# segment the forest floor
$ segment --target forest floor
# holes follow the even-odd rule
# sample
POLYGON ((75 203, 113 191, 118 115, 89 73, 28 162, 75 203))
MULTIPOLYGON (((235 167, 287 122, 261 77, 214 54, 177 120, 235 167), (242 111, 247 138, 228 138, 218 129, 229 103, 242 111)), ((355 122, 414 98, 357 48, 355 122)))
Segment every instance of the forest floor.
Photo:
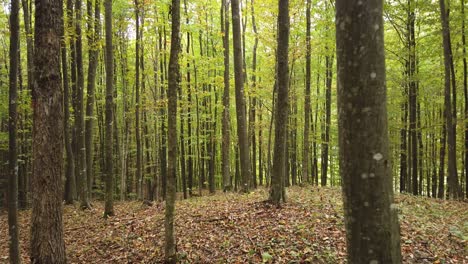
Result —
MULTIPOLYGON (((268 203, 263 202, 267 196, 267 190, 262 188, 246 195, 231 193, 219 193, 211 196, 197 197, 177 202, 176 215, 177 251, 182 263, 344 263, 346 252, 341 193, 339 188, 293 187, 287 190, 288 202, 280 208, 271 207, 268 203)), ((73 206, 64 206, 64 227, 68 263, 160 263, 163 258, 164 232, 164 203, 158 202, 151 206, 136 202, 116 202, 116 216, 108 219, 102 218, 103 204, 95 201, 93 210, 83 211, 73 206)), ((464 202, 444 201, 406 195, 397 195, 396 200, 400 213, 402 254, 405 263, 468 263, 468 204, 464 202)), ((29 241, 30 211, 19 212, 21 246, 23 263, 29 263, 28 254, 29 241)), ((0 263, 8 263, 8 236, 6 212, 0 213, 0 263)))

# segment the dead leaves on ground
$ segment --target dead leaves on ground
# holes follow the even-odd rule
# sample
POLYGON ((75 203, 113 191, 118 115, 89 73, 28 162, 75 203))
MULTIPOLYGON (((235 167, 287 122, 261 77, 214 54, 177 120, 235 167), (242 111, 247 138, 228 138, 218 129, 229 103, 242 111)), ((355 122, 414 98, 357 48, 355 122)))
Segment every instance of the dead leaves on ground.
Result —
MULTIPOLYGON (((263 202, 268 192, 264 189, 259 189, 249 194, 221 193, 212 196, 198 197, 178 202, 176 208, 176 226, 178 255, 181 263, 341 263, 345 261, 346 251, 344 225, 340 190, 335 188, 319 188, 310 186, 302 188, 294 187, 288 189, 288 202, 280 208, 273 207, 268 203, 263 202)), ((64 211, 64 221, 65 239, 69 263, 160 263, 163 259, 163 233, 164 203, 156 203, 152 206, 144 205, 140 202, 116 203, 116 216, 108 219, 102 217, 103 208, 101 203, 96 203, 92 211, 82 211, 72 206, 65 206, 64 211)), ((467 204, 462 202, 444 201, 404 195, 399 195, 396 200, 401 212, 400 217, 404 263, 467 263, 468 208, 467 204)), ((20 233, 23 263, 28 263, 29 220, 30 211, 20 212, 20 233)), ((3 211, 0 217, 0 262, 8 262, 7 217, 3 211)))

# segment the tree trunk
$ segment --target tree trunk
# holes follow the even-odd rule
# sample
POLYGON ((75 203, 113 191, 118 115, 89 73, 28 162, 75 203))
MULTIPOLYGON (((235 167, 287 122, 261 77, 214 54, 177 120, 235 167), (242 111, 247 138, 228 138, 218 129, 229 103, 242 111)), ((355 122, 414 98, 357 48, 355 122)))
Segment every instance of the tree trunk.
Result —
MULTIPOLYGON (((187 98, 188 102, 187 113, 187 131, 188 135, 193 135, 192 134, 192 116, 191 112, 192 106, 192 100, 191 79, 190 64, 190 60, 187 60, 187 71, 186 75, 187 85, 187 98)), ((193 185, 193 173, 194 167, 193 169, 194 164, 193 159, 193 149, 191 136, 189 136, 187 144, 188 151, 187 172, 188 173, 187 177, 188 191, 190 196, 192 195, 193 185)), ((190 53, 190 48, 192 44, 190 32, 187 32, 187 41, 186 52, 188 56, 190 53)), ((190 23, 187 13, 188 13, 187 0, 184 0, 184 6, 186 18, 186 24, 190 23)), ((223 40, 224 42, 224 37, 223 40)))
POLYGON ((285 194, 284 181, 286 172, 285 168, 287 160, 286 151, 287 129, 288 111, 289 113, 288 104, 289 97, 288 93, 289 87, 288 62, 289 34, 290 27, 289 12, 289 0, 279 0, 278 5, 279 10, 278 17, 277 60, 276 58, 277 68, 277 73, 278 93, 275 116, 275 139, 273 165, 273 169, 271 179, 270 195, 269 200, 278 207, 282 199, 284 201, 286 200, 285 194))
POLYGON ((92 0, 87 0, 87 31, 89 49, 88 54, 89 58, 88 71, 87 95, 86 106, 86 121, 85 125, 86 149, 87 178, 87 187, 91 195, 94 175, 93 168, 93 137, 94 115, 95 94, 96 78, 96 72, 98 64, 100 31, 100 0, 96 0, 95 3, 94 18, 92 11, 92 0))
POLYGON ((443 110, 443 114, 441 114, 442 118, 442 128, 440 142, 439 169, 438 176, 439 174, 438 186, 437 197, 441 199, 445 198, 444 197, 445 191, 445 157, 446 153, 447 135, 447 125, 445 120, 446 104, 444 101, 443 110))
MULTIPOLYGON (((464 102, 465 106, 464 113, 465 119, 468 120, 468 80, 467 71, 466 46, 465 23, 465 1, 461 0, 462 27, 462 38, 463 60, 463 78, 464 98, 464 102)), ((468 199, 468 122, 465 121, 464 141, 465 149, 464 156, 465 186, 465 195, 468 199)))
POLYGON ((456 152, 455 131, 453 123, 451 95, 451 72, 450 68, 451 63, 450 50, 449 27, 446 7, 445 6, 445 0, 439 0, 440 8, 440 14, 442 26, 443 39, 444 55, 445 79, 445 115, 447 132, 448 154, 448 174, 447 181, 449 198, 454 199, 458 198, 459 187, 458 184, 458 179, 456 167, 456 152))
MULTIPOLYGON (((322 154, 321 173, 321 186, 325 186, 327 185, 329 153, 330 130, 331 118, 331 94, 332 76, 332 72, 333 56, 327 55, 325 59, 326 69, 326 76, 325 83, 326 81, 325 101, 326 99, 325 106, 325 118, 324 131, 322 131, 322 149, 321 156, 322 154)), ((325 48, 328 50, 328 47, 325 48)))
POLYGON ((17 109, 18 101, 18 83, 19 53, 19 0, 12 0, 10 8, 10 40, 9 55, 10 59, 9 78, 9 117, 8 121, 9 139, 9 150, 8 169, 9 173, 7 194, 8 206, 8 218, 9 240, 9 256, 11 264, 17 264, 21 263, 19 243, 18 226, 18 169, 17 146, 17 129, 18 113, 17 109))
POLYGON ((76 71, 77 75, 76 84, 76 110, 75 115, 76 145, 77 161, 76 165, 78 170, 77 180, 78 188, 78 192, 80 203, 80 207, 83 209, 90 209, 89 198, 90 191, 87 187, 87 172, 86 155, 85 132, 84 103, 84 78, 83 67, 82 44, 82 32, 81 27, 82 13, 82 0, 76 0, 75 5, 75 30, 76 37, 75 41, 76 57, 76 71))
POLYGON ((401 263, 399 228, 397 212, 393 207, 393 195, 391 170, 389 164, 389 144, 387 120, 385 76, 385 65, 383 31, 383 0, 370 0, 363 6, 360 0, 336 0, 336 41, 338 73, 339 152, 346 227, 348 263, 401 263), (356 49, 364 50, 364 53, 355 53, 356 49), (354 62, 350 67, 349 62, 354 62))
POLYGON ((242 187, 241 188, 242 192, 246 193, 250 190, 251 168, 249 154, 249 145, 247 132, 246 109, 244 89, 243 59, 241 37, 241 26, 239 4, 239 0, 231 0, 232 19, 233 31, 234 64, 235 76, 235 87, 236 107, 237 127, 238 141, 240 156, 241 178, 242 187))
POLYGON ((167 189, 166 198, 165 221, 165 263, 175 263, 177 262, 174 226, 174 215, 176 192, 177 150, 177 136, 176 121, 177 107, 177 92, 179 84, 179 67, 180 39, 180 0, 172 0, 171 13, 172 28, 171 33, 171 45, 169 65, 168 94, 168 168, 167 189))
POLYGON ((406 83, 404 86, 403 98, 403 102, 401 104, 402 115, 401 119, 403 127, 400 130, 400 192, 403 193, 407 191, 407 187, 406 184, 408 176, 408 171, 407 160, 408 162, 407 154, 408 150, 407 143, 408 134, 407 130, 408 110, 408 103, 406 99, 408 91, 406 83))
POLYGON ((113 216, 114 212, 113 203, 114 185, 113 143, 113 111, 114 105, 113 101, 114 93, 113 83, 114 77, 113 53, 112 32, 112 0, 105 0, 105 40, 106 46, 105 50, 106 80, 105 119, 106 124, 105 149, 105 189, 106 193, 105 198, 105 202, 104 217, 113 216))
POLYGON ((36 0, 35 22, 34 89, 33 113, 34 117, 33 128, 33 173, 31 185, 32 208, 30 258, 32 263, 43 264, 66 263, 66 257, 62 221, 62 182, 61 178, 63 174, 63 113, 60 68, 60 53, 61 1, 55 0, 36 0))
POLYGON ((135 123, 136 145, 136 176, 137 184, 136 182, 137 190, 137 195, 138 199, 142 199, 142 183, 143 179, 142 158, 141 139, 140 124, 140 63, 140 47, 141 43, 140 18, 140 5, 138 1, 139 0, 135 0, 135 8, 136 30, 136 39, 135 46, 136 51, 135 60, 135 89, 136 93, 135 112, 135 123))
POLYGON ((310 97, 311 91, 311 0, 307 0, 306 15, 306 80, 304 102, 304 127, 302 157, 302 183, 305 183, 309 182, 309 135, 310 127, 311 105, 310 97))
POLYGON ((222 0, 221 19, 221 27, 223 35, 224 74, 223 105, 222 130, 222 164, 223 186, 223 191, 230 191, 232 187, 231 185, 230 164, 230 149, 231 147, 230 136, 230 86, 229 45, 229 6, 226 0, 222 0))
MULTIPOLYGON (((64 198, 66 204, 72 204, 76 197, 75 167, 75 163, 70 137, 71 128, 69 122, 70 115, 69 106, 69 85, 68 72, 67 49, 66 44, 65 25, 65 21, 63 18, 63 22, 61 25, 61 55, 62 67, 63 87, 64 95, 63 93, 64 116, 64 141, 66 153, 65 180, 66 179, 65 185, 65 189, 64 198)), ((63 10, 63 0, 61 1, 61 5, 63 10)), ((63 11, 62 12, 62 18, 63 16, 63 11)))
POLYGON ((251 171, 252 175, 253 187, 256 188, 257 186, 257 149, 255 128, 256 118, 257 96, 256 92, 257 88, 257 54, 258 42, 259 42, 256 22, 255 17, 254 0, 252 0, 251 3, 252 21, 252 25, 255 36, 253 49, 252 62, 252 74, 251 76, 252 84, 251 88, 253 92, 250 96, 249 123, 249 127, 251 151, 251 161, 252 169, 251 171))

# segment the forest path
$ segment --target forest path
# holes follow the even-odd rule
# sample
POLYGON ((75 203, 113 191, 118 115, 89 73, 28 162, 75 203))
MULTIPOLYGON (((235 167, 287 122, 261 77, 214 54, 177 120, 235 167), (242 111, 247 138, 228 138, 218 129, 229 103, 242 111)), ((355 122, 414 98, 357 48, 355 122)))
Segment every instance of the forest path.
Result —
MULTIPOLYGON (((275 208, 263 202, 267 195, 267 190, 262 188, 246 195, 219 192, 215 195, 193 198, 176 203, 176 226, 178 254, 182 263, 259 263, 263 262, 282 263, 343 263, 346 253, 341 195, 340 188, 320 188, 309 186, 288 188, 287 193, 288 202, 282 208, 275 208)), ((152 206, 147 206, 139 202, 116 202, 116 216, 106 220, 102 218, 103 204, 99 202, 94 202, 94 209, 90 211, 81 211, 73 206, 64 206, 64 226, 68 263, 158 263, 163 260, 163 235, 164 203, 157 202, 152 206)), ((468 204, 464 202, 444 201, 406 195, 397 195, 397 201, 394 205, 400 212, 402 251, 404 263, 468 263, 468 204)), ((23 211, 19 213, 22 256, 24 263, 30 263, 28 258, 30 211, 23 211)), ((6 214, 3 210, 0 214, 0 263, 8 263, 7 222, 6 214)))

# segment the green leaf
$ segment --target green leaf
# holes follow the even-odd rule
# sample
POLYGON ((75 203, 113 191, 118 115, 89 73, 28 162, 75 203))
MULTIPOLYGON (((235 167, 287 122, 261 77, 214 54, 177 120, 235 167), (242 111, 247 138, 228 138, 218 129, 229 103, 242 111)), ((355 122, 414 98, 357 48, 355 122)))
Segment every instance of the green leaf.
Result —
POLYGON ((273 259, 273 256, 268 253, 270 252, 263 252, 262 255, 262 262, 265 263, 266 263, 273 259))

